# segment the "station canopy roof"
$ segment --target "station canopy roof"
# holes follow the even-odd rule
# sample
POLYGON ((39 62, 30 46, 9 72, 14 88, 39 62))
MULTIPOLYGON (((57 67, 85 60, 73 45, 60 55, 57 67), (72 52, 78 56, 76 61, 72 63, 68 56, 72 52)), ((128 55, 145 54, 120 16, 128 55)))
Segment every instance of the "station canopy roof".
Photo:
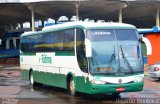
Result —
POLYGON ((123 15, 123 22, 126 23, 132 24, 139 28, 151 28, 156 25, 156 20, 155 18, 157 9, 159 9, 160 7, 160 1, 158 0, 20 0, 17 2, 19 0, 7 0, 8 2, 5 0, 1 0, 3 1, 0 1, 0 29, 5 28, 9 25, 11 24, 22 23, 27 21, 31 21, 31 13, 30 9, 34 10, 35 14, 35 19, 38 20, 46 20, 47 18, 51 18, 57 20, 61 16, 66 16, 70 18, 74 15, 76 15, 76 5, 78 5, 79 10, 78 8, 79 17, 82 21, 86 18, 87 18, 95 20, 101 20, 117 22, 118 21, 119 11, 122 7, 123 15))

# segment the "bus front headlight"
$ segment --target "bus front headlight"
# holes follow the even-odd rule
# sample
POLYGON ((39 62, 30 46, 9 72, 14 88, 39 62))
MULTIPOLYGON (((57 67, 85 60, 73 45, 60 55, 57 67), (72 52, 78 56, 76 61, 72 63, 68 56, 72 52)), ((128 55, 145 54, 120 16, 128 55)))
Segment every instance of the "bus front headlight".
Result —
POLYGON ((94 84, 105 84, 106 82, 105 81, 97 80, 91 80, 91 83, 94 84))
POLYGON ((134 82, 142 82, 144 80, 142 76, 136 76, 134 82))

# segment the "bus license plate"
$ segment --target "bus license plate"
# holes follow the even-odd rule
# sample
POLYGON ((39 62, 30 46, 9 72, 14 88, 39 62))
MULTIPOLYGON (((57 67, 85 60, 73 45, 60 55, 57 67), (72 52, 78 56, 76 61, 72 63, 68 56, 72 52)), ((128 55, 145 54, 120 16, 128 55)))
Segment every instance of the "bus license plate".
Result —
POLYGON ((125 88, 116 88, 116 89, 117 92, 121 91, 125 91, 125 88))

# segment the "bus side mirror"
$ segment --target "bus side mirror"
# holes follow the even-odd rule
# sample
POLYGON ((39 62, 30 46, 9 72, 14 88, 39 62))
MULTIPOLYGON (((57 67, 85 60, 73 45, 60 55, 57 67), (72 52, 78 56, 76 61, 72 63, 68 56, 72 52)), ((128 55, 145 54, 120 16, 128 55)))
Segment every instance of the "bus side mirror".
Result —
POLYGON ((91 44, 90 40, 86 39, 85 40, 86 52, 86 57, 92 57, 92 51, 91 44))
POLYGON ((139 42, 143 42, 143 34, 139 34, 139 42))

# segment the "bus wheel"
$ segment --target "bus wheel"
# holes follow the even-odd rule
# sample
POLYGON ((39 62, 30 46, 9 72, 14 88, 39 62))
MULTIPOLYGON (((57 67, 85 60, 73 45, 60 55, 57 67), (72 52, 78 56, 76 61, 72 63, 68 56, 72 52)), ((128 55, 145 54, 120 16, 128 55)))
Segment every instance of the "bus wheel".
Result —
POLYGON ((30 84, 33 89, 34 83, 33 72, 30 72, 29 79, 30 77, 30 84))
POLYGON ((69 88, 70 93, 72 96, 76 96, 75 86, 75 82, 74 82, 73 78, 70 79, 69 88))

